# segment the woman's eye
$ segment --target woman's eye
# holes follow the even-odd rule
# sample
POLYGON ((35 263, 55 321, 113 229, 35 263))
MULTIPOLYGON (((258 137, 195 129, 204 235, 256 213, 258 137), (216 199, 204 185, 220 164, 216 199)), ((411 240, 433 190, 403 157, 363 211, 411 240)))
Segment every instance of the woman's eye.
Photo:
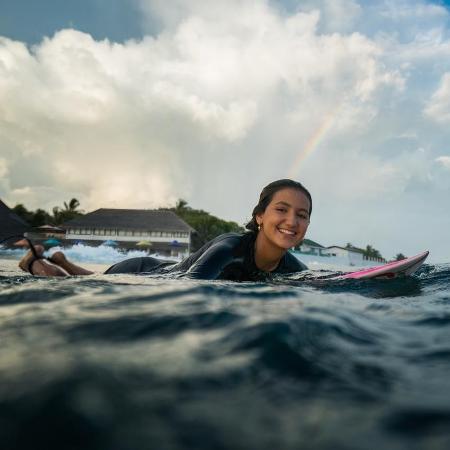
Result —
POLYGON ((285 212, 286 210, 283 208, 277 208, 276 210, 281 212, 285 212))

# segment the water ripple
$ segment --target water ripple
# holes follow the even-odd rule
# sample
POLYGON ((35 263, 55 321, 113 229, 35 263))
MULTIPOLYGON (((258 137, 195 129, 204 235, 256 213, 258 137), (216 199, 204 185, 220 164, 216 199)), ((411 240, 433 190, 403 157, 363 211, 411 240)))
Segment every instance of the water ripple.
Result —
POLYGON ((0 440, 4 449, 108 448, 113 450, 157 448, 172 449, 299 449, 368 449, 376 447, 394 449, 448 448, 450 441, 450 346, 450 266, 425 266, 415 277, 388 281, 349 280, 337 283, 290 277, 266 283, 213 282, 130 276, 103 276, 43 279, 0 272, 0 440))

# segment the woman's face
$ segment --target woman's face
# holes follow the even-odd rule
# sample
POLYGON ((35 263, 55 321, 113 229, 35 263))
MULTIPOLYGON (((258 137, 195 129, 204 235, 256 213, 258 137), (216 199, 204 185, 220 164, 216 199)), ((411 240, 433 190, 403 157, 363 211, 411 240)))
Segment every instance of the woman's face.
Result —
POLYGON ((291 188, 285 188, 276 192, 263 214, 255 216, 260 227, 258 238, 263 240, 270 244, 280 248, 286 250, 299 244, 303 239, 309 224, 309 217, 310 203, 308 198, 302 191, 291 188))

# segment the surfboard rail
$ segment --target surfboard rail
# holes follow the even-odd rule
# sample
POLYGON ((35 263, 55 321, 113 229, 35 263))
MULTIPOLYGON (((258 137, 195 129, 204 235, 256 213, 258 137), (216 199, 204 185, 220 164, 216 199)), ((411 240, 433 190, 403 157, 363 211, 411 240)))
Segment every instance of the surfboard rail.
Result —
POLYGON ((335 279, 359 279, 382 278, 388 279, 411 275, 413 273, 422 265, 429 254, 428 250, 417 255, 398 261, 391 262, 383 265, 369 268, 344 274, 335 279))

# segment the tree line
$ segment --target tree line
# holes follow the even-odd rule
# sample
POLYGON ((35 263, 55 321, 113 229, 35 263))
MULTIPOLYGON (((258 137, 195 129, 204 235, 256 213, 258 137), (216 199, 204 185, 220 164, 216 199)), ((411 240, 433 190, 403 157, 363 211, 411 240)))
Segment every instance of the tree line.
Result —
MULTIPOLYGON (((244 229, 236 223, 231 221, 225 221, 205 211, 191 208, 185 200, 180 199, 174 208, 160 208, 166 210, 170 210, 174 212, 197 232, 192 237, 191 249, 195 251, 207 242, 221 234, 231 232, 240 232, 244 229)), ((44 225, 50 225, 59 226, 73 219, 84 215, 84 211, 79 209, 80 203, 77 199, 73 198, 68 203, 64 202, 63 207, 54 206, 51 213, 39 208, 34 211, 29 210, 22 204, 18 204, 12 208, 12 211, 22 218, 33 227, 38 227, 44 225)))
POLYGON ((52 208, 52 212, 50 213, 40 208, 39 208, 34 211, 29 210, 22 204, 15 205, 12 209, 13 212, 23 219, 33 227, 38 227, 44 225, 50 225, 59 226, 68 221, 80 216, 84 215, 84 211, 79 210, 80 203, 76 198, 72 198, 69 202, 65 202, 63 207, 56 206, 52 208))
MULTIPOLYGON (((365 249, 363 249, 363 255, 368 258, 373 258, 384 259, 379 251, 370 245, 367 245, 365 249)), ((406 256, 401 253, 399 253, 395 256, 394 260, 398 261, 402 260, 406 258, 406 256)), ((347 243, 346 248, 350 249, 355 248, 351 243, 347 243)))
POLYGON ((170 208, 168 209, 174 212, 189 225, 197 231, 192 237, 192 250, 195 251, 212 239, 222 234, 232 232, 241 232, 245 229, 233 221, 226 221, 210 214, 205 211, 191 208, 185 200, 180 199, 174 208, 170 208))

